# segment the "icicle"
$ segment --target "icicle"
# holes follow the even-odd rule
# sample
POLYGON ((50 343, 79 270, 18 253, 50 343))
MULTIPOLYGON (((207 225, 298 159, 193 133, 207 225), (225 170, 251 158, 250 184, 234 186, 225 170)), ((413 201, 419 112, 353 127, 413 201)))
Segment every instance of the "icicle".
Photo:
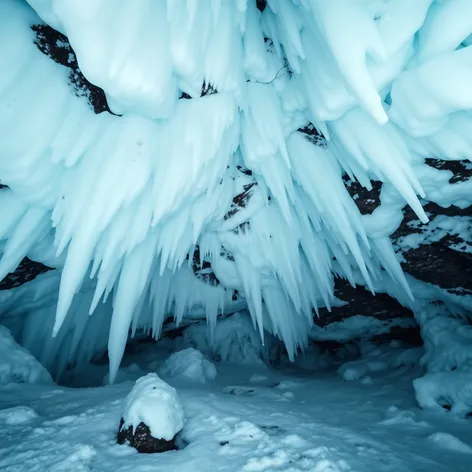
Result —
POLYGON ((10 272, 13 272, 19 264, 36 242, 41 240, 47 233, 50 225, 49 214, 47 210, 33 208, 29 208, 23 216, 9 238, 5 246, 3 255, 0 261, 0 281, 10 272))
POLYGON ((144 291, 154 258, 153 257, 155 247, 152 237, 148 239, 135 248, 125 259, 123 265, 117 290, 110 330, 110 335, 108 345, 110 364, 110 383, 114 382, 125 347, 131 322, 135 308, 144 291), (139 273, 139 278, 135 275, 139 273))

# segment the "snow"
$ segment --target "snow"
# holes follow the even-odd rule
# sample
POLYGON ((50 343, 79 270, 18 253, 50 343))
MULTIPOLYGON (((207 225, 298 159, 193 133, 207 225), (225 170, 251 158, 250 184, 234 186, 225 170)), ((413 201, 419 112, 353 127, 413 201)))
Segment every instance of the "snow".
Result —
POLYGON ((429 373, 422 377, 414 380, 413 382, 418 402, 422 408, 429 409, 433 411, 446 412, 446 407, 450 409, 451 414, 464 417, 472 412, 472 374, 464 372, 454 372, 429 373))
MULTIPOLYGON (((421 410, 416 403, 410 380, 421 375, 421 369, 414 367, 409 371, 395 369, 375 374, 375 385, 342 381, 332 369, 315 375, 293 367, 279 370, 219 363, 219 376, 212 382, 197 384, 190 379, 179 379, 177 390, 186 418, 180 437, 182 449, 161 454, 139 454, 129 446, 115 444, 120 419, 131 397, 126 398, 130 391, 144 393, 142 386, 157 386, 158 393, 169 391, 154 374, 143 378, 136 388, 129 382, 91 388, 58 387, 53 385, 34 385, 27 389, 14 384, 0 387, 0 469, 13 472, 49 470, 104 471, 190 470, 200 472, 216 470, 238 471, 368 471, 375 467, 379 472, 450 471, 467 472, 470 467, 470 422, 421 410)), ((84 383, 94 376, 98 379, 107 371, 107 365, 90 365, 77 381, 84 383)), ((127 364, 147 365, 152 351, 148 346, 145 352, 137 353, 123 360, 127 364)), ((146 395, 135 403, 143 414, 150 411, 155 398, 146 404, 146 395)), ((155 356, 165 359, 166 353, 153 346, 155 356)), ((141 419, 137 413, 135 422, 141 419)))
POLYGON ((37 418, 38 414, 32 409, 33 408, 20 406, 0 410, 0 422, 6 425, 21 425, 29 422, 37 418))
POLYGON ((216 367, 208 360, 204 358, 203 354, 197 350, 192 348, 188 348, 172 354, 166 361, 159 371, 160 375, 165 378, 185 378, 195 382, 204 383, 208 380, 214 380, 217 375, 216 367))
POLYGON ((51 377, 47 370, 25 349, 16 343, 8 329, 0 325, 0 385, 6 385, 10 383, 20 383, 31 384, 52 383, 51 377))
POLYGON ((407 350, 404 348, 394 345, 378 347, 367 344, 368 345, 362 345, 361 358, 357 360, 344 363, 338 370, 339 375, 346 381, 358 380, 362 378, 368 384, 372 384, 372 378, 367 375, 384 371, 404 365, 417 365, 424 352, 422 348, 411 348, 407 350))
POLYGON ((448 449, 452 451, 457 452, 468 454, 472 454, 472 447, 448 433, 444 433, 438 432, 439 433, 434 433, 427 439, 429 439, 444 449, 448 449))
POLYGON ((185 419, 184 412, 176 390, 159 378, 157 374, 153 373, 152 373, 138 379, 125 401, 122 416, 124 422, 122 428, 126 428, 132 426, 133 430, 142 422, 148 426, 152 436, 158 439, 172 440, 176 434, 180 432, 183 427, 185 419))

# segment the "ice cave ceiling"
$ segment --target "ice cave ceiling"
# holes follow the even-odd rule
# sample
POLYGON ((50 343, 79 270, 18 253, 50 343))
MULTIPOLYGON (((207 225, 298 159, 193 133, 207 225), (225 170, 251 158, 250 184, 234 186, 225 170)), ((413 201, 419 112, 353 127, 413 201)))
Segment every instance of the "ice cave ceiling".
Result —
POLYGON ((467 1, 452 1, 246 0, 197 2, 184 0, 117 2, 110 0, 3 0, 0 4, 0 236, 0 321, 49 368, 58 373, 69 363, 87 362, 95 352, 108 347, 112 377, 118 368, 129 334, 143 329, 159 337, 164 322, 206 317, 211 329, 219 316, 248 308, 259 334, 270 333, 283 340, 290 357, 316 338, 325 325, 358 315, 381 319, 386 331, 419 328, 432 345, 439 342, 425 331, 432 315, 468 325, 472 304, 472 115, 472 39, 472 22, 467 1))

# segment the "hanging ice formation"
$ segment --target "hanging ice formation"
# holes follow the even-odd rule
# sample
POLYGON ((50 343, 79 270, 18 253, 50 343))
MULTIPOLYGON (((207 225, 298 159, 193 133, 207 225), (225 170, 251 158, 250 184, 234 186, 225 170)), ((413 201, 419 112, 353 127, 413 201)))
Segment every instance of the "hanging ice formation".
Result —
POLYGON ((427 184, 435 177, 425 167, 424 158, 463 159, 472 156, 472 45, 472 7, 469 0, 267 0, 133 0, 28 0, 3 0, 0 6, 0 179, 9 188, 0 190, 0 239, 4 240, 0 280, 13 270, 26 255, 62 270, 53 335, 60 338, 67 359, 76 358, 78 348, 97 342, 93 326, 106 323, 112 380, 118 368, 130 328, 151 330, 157 337, 168 314, 180 319, 202 309, 212 327, 219 313, 229 309, 236 294, 248 307, 258 330, 267 329, 284 340, 290 356, 305 345, 315 311, 333 301, 333 273, 374 289, 376 280, 386 272, 408 297, 412 295, 388 237, 402 221, 401 208, 408 203, 422 222, 428 221, 418 197, 425 196, 444 205, 470 203, 471 195, 452 195, 447 187, 427 184), (371 215, 361 215, 343 184, 345 174, 369 189, 372 180, 382 180, 381 206, 371 215), (84 77, 107 97, 101 109, 93 109, 66 67, 76 60, 84 77), (65 35, 70 44, 55 43, 64 53, 63 64, 48 57, 48 44, 38 44, 38 31, 46 24, 65 35), (105 300, 111 311, 96 308, 105 300))

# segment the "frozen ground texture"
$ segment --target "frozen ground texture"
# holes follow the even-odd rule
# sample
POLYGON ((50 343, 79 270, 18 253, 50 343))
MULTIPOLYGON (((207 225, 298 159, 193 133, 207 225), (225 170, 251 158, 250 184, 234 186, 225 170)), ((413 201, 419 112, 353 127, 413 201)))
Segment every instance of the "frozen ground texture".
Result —
MULTIPOLYGON (((0 470, 7 472, 81 472, 92 471, 109 472, 148 471, 243 472, 250 471, 283 472, 365 472, 373 470, 381 472, 469 472, 472 449, 470 420, 461 420, 449 415, 421 411, 416 404, 411 379, 421 374, 414 369, 404 367, 386 372, 372 374, 370 383, 359 381, 346 382, 334 373, 318 372, 316 376, 299 369, 282 372, 255 367, 218 364, 219 376, 212 382, 201 384, 180 378, 176 387, 186 420, 179 442, 187 447, 181 450, 152 455, 138 454, 131 447, 116 445, 117 428, 129 393, 135 382, 127 381, 109 386, 88 389, 49 385, 5 385, 0 387, 0 470)), ((148 373, 149 352, 124 360, 138 365, 138 377, 148 373)), ((81 383, 103 376, 108 368, 104 366, 91 366, 76 382, 81 383)), ((165 353, 160 353, 160 364, 165 361, 165 353)), ((152 374, 143 381, 156 381, 152 374)))
MULTIPOLYGON (((219 314, 232 310, 235 299, 247 306, 261 338, 265 331, 283 340, 291 358, 307 344, 315 310, 338 303, 333 294, 333 273, 375 291, 385 291, 413 309, 428 341, 425 366, 453 364, 456 369, 467 370, 462 329, 438 331, 442 315, 454 315, 461 326, 468 326, 461 316, 472 307, 471 298, 441 294, 444 312, 426 316, 430 299, 439 297, 434 288, 405 276, 389 238, 403 219, 402 207, 409 205, 422 223, 428 221, 419 198, 444 206, 468 207, 472 201, 471 181, 450 184, 450 174, 424 164, 427 157, 455 160, 471 158, 472 5, 468 1, 398 0, 270 0, 262 14, 249 0, 195 2, 171 0, 122 3, 105 0, 29 0, 0 1, 0 180, 9 187, 0 189, 1 279, 15 269, 25 255, 59 270, 42 276, 25 289, 1 293, 0 318, 16 338, 58 376, 69 364, 85 364, 108 338, 111 382, 116 378, 130 330, 145 329, 157 337, 168 314, 180 322, 184 316, 200 314, 213 329, 219 314), (369 189, 373 179, 383 182, 379 205, 372 214, 361 214, 344 185, 345 175, 369 189), (104 91, 110 112, 95 113, 88 96, 72 86, 68 66, 76 62, 87 80, 104 91), (44 44, 38 46, 38 27, 43 21, 65 35, 49 46, 63 51, 62 64, 54 61, 44 44), (445 339, 450 348, 445 359, 437 348, 445 339)), ((467 224, 456 226, 464 240, 469 240, 467 224)))

